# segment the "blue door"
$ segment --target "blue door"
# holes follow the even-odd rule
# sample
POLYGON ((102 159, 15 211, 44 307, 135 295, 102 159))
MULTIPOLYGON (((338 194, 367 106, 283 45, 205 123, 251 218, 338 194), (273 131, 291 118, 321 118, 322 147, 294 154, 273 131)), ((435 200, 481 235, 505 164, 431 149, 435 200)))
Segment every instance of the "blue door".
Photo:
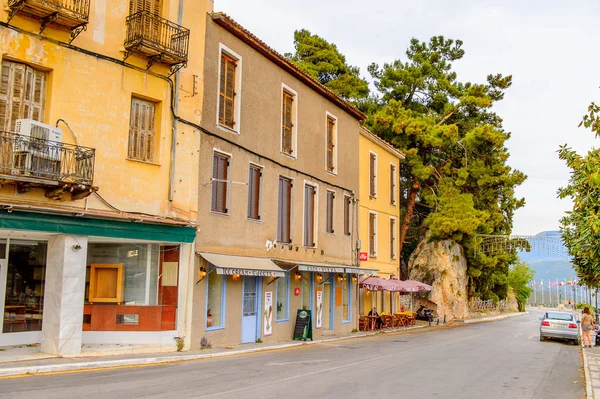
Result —
POLYGON ((256 342, 257 336, 258 315, 258 311, 257 307, 258 303, 258 299, 257 290, 258 286, 256 277, 244 277, 243 282, 243 293, 242 316, 242 332, 241 343, 252 343, 256 342))

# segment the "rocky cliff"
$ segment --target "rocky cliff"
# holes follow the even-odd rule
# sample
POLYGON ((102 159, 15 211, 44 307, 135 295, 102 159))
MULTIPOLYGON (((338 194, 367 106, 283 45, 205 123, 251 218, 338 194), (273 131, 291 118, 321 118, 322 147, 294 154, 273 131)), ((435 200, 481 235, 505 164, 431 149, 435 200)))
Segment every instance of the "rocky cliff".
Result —
POLYGON ((416 309, 422 302, 428 309, 433 309, 437 317, 444 318, 445 315, 448 321, 454 319, 465 319, 469 314, 467 291, 467 261, 461 246, 450 240, 435 242, 428 242, 425 238, 418 246, 411 256, 408 264, 409 278, 424 282, 433 286, 433 290, 427 296, 417 300, 416 309))

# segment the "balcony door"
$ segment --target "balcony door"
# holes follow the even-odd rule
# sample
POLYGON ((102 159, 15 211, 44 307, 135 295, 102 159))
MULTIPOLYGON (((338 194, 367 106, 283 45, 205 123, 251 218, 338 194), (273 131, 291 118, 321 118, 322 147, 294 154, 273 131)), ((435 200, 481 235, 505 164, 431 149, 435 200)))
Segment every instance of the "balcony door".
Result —
POLYGON ((153 14, 160 15, 162 14, 161 10, 162 10, 162 0, 130 0, 130 5, 129 14, 131 15, 141 11, 147 11, 153 14))

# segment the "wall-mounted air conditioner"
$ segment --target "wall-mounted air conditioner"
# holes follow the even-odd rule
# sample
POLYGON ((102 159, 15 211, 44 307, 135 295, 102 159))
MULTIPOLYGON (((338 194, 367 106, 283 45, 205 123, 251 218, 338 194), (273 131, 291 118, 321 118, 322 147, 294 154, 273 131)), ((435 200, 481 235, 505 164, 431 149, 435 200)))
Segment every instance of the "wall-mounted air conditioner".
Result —
POLYGON ((21 136, 15 140, 13 147, 14 160, 13 163, 13 174, 21 174, 32 175, 47 178, 56 178, 60 173, 60 165, 62 149, 62 130, 54 126, 45 124, 31 119, 17 119, 15 126, 15 132, 21 136))

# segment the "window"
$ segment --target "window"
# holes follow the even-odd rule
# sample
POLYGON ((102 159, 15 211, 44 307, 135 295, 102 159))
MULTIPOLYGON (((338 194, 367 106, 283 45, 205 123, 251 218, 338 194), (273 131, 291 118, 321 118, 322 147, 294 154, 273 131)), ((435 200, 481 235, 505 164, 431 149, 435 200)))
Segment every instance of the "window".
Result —
POLYGON ((344 235, 349 236, 350 236, 351 232, 351 219, 350 215, 351 205, 351 200, 350 196, 344 196, 344 235))
POLYGON ((238 101, 236 101, 236 74, 238 65, 238 61, 224 51, 221 51, 219 86, 219 103, 218 122, 219 124, 231 129, 236 129, 236 116, 238 101))
POLYGON ((396 194, 397 196, 396 190, 397 192, 396 183, 396 167, 394 164, 390 164, 390 204, 395 205, 396 205, 396 194))
POLYGON ((138 12, 143 11, 148 11, 156 15, 161 15, 162 4, 161 0, 130 0, 129 14, 131 15, 138 12))
POLYGON ((351 305, 351 274, 344 273, 342 279, 341 283, 342 291, 342 322, 350 322, 351 320, 350 303, 351 305))
POLYGON ((335 193, 332 191, 327 191, 326 214, 326 232, 329 233, 333 234, 334 232, 334 220, 333 216, 334 212, 334 205, 335 193))
POLYGON ((276 317, 276 321, 289 321, 289 273, 286 273, 286 276, 277 278, 276 283, 276 310, 277 308, 276 317))
POLYGON ((337 173, 337 122, 336 118, 328 114, 327 117, 326 147, 326 164, 327 171, 333 173, 337 173))
POLYGON ((311 310, 311 300, 312 296, 311 291, 311 272, 302 272, 301 278, 302 292, 302 310, 311 310))
POLYGON ((283 84, 282 97, 282 126, 281 147, 281 151, 285 154, 295 157, 297 156, 296 152, 297 134, 296 122, 297 114, 297 93, 292 90, 283 84))
POLYGON ((261 167, 254 165, 250 165, 249 169, 248 192, 248 218, 254 220, 260 220, 260 193, 261 189, 262 169, 261 167))
POLYGON ((306 183, 304 193, 304 201, 305 205, 304 214, 304 236, 303 245, 306 247, 315 247, 315 225, 314 221, 315 215, 315 207, 316 187, 315 187, 306 183))
POLYGON ((207 292, 206 329, 217 329, 225 327, 224 320, 225 322, 225 297, 226 299, 225 290, 225 277, 216 273, 215 269, 210 269, 206 279, 207 281, 207 292))
POLYGON ((155 125, 156 104, 151 102, 132 97, 131 104, 128 151, 128 158, 146 162, 154 162, 155 125))
POLYGON ((227 204, 227 193, 228 181, 229 157, 223 154, 215 152, 213 156, 212 190, 211 209, 213 212, 224 213, 228 213, 227 204))
POLYGON ((392 217, 390 217, 390 258, 395 260, 396 256, 396 219, 392 217))
POLYGON ((376 197, 377 195, 377 156, 374 152, 370 152, 370 188, 369 193, 370 191, 370 197, 376 197))
POLYGON ((291 179, 279 176, 278 216, 277 242, 288 244, 291 243, 291 195, 292 183, 291 179))
POLYGON ((369 216, 369 256, 373 257, 377 257, 377 214, 370 211, 369 216))
POLYGON ((17 119, 33 119, 42 123, 44 116, 45 95, 47 80, 47 74, 22 64, 6 61, 2 61, 1 67, 0 88, 0 131, 4 131, 15 132, 15 123, 17 119))

